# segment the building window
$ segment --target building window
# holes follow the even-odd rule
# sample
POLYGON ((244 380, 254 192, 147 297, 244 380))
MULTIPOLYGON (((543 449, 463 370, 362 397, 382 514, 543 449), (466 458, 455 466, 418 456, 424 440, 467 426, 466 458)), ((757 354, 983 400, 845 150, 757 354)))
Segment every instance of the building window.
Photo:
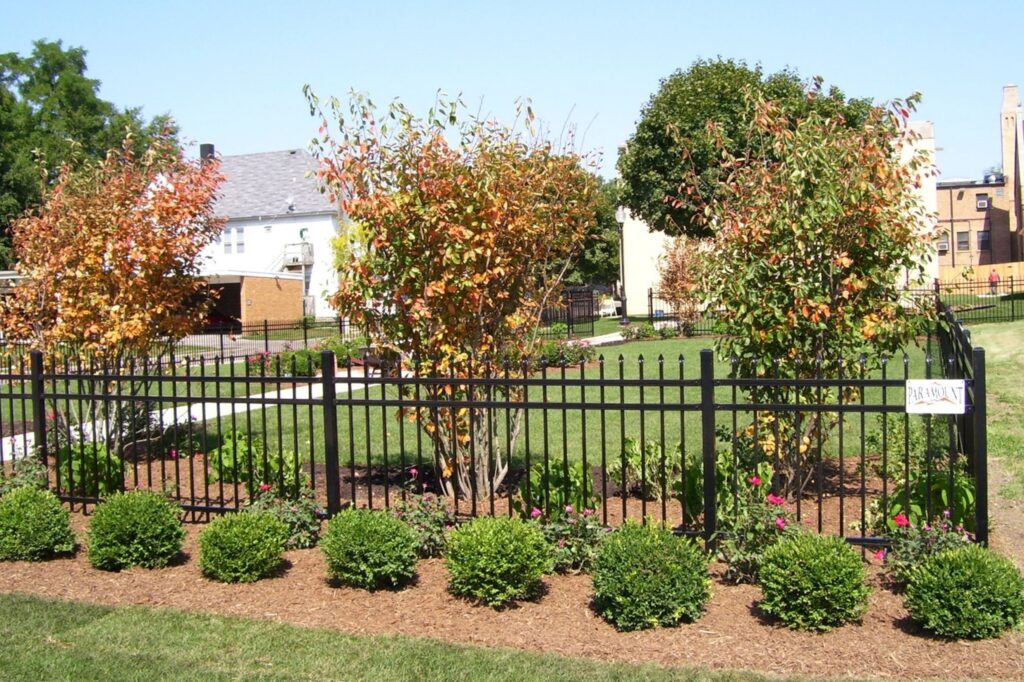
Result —
POLYGON ((225 255, 234 253, 241 254, 245 252, 244 231, 244 226, 238 227, 229 227, 224 229, 222 241, 219 236, 217 242, 223 241, 224 250, 225 255))
POLYGON ((966 251, 970 250, 969 239, 970 231, 957 231, 957 251, 966 251))
POLYGON ((978 250, 990 250, 990 231, 986 230, 977 232, 978 250))
POLYGON ((235 227, 235 250, 237 254, 241 254, 245 252, 245 245, 244 238, 245 230, 244 226, 235 227))

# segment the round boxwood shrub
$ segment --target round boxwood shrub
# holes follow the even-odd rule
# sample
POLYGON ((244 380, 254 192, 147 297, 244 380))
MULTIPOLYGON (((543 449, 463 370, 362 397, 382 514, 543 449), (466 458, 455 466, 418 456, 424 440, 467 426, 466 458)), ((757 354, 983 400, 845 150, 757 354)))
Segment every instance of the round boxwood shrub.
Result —
POLYGON ((807 533, 784 540, 766 550, 761 563, 759 582, 764 598, 760 605, 763 611, 778 618, 789 627, 797 629, 827 630, 844 623, 859 620, 867 608, 867 600, 870 590, 866 582, 864 565, 856 551, 841 538, 807 533))
POLYGON ((231 514, 216 518, 199 535, 199 565, 204 574, 214 579, 227 583, 252 582, 271 575, 279 568, 289 536, 288 525, 269 512, 249 512, 238 514, 231 514))
POLYGON ((602 616, 621 632, 661 626, 673 626, 683 620, 692 621, 699 617, 711 596, 707 557, 692 541, 677 537, 662 527, 653 524, 643 525, 629 521, 606 537, 600 546, 592 573, 595 596, 595 607, 602 616))
POLYGON ((97 506, 89 529, 87 542, 89 562, 98 569, 115 571, 134 566, 153 568, 166 566, 181 550, 185 532, 181 523, 181 510, 176 504, 159 493, 144 490, 116 493, 97 506))
POLYGON ((449 589, 454 594, 469 597, 492 606, 501 606, 515 600, 531 598, 539 594, 542 576, 552 570, 553 564, 552 550, 540 529, 517 518, 501 517, 479 517, 453 531, 449 537, 445 564, 449 574, 449 589))
POLYGON ((912 617, 926 629, 939 635, 956 638, 975 639, 994 637, 1019 623, 1024 613, 1024 579, 1010 560, 980 546, 974 545, 941 552, 928 558, 910 571, 906 597, 906 605, 912 617))
POLYGON ((329 521, 326 533, 321 541, 321 546, 326 558, 329 578, 344 584, 370 590, 386 587, 391 588, 400 586, 408 581, 415 575, 418 543, 416 533, 402 520, 387 512, 353 508, 341 512, 329 521))
POLYGON ((59 554, 73 552, 75 545, 75 537, 70 527, 69 514, 54 494, 49 491, 31 487, 25 487, 12 490, 0 497, 0 560, 24 560, 37 561, 59 554))

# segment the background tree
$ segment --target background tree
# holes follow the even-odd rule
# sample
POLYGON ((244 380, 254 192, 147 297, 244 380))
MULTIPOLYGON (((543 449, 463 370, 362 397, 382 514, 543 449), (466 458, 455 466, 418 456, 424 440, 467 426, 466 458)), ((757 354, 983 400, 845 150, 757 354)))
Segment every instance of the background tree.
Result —
POLYGON ((617 164, 623 181, 621 201, 654 229, 673 235, 683 233, 699 236, 710 234, 705 224, 694 219, 696 213, 711 200, 722 179, 720 164, 722 147, 733 157, 743 157, 749 153, 760 154, 760 140, 744 134, 752 114, 746 92, 774 101, 795 119, 814 111, 826 116, 843 115, 845 126, 856 127, 863 122, 870 107, 870 100, 847 100, 836 87, 810 98, 806 97, 807 85, 795 71, 785 70, 766 76, 760 66, 748 67, 744 61, 718 59, 698 60, 685 71, 678 71, 662 81, 657 91, 642 110, 640 120, 617 164), (708 134, 707 121, 715 122, 717 138, 708 134), (681 181, 684 177, 688 184, 681 190, 681 181))
POLYGON ((14 53, 0 54, 0 207, 0 267, 10 267, 10 223, 27 210, 40 204, 42 197, 37 169, 40 163, 47 170, 49 182, 55 180, 61 164, 78 159, 102 159, 109 149, 119 147, 127 132, 131 134, 136 153, 140 153, 157 135, 172 140, 175 130, 166 114, 145 122, 139 109, 121 109, 98 97, 100 82, 86 77, 85 50, 75 47, 64 49, 61 42, 41 41, 35 41, 31 55, 23 57, 14 53))
POLYGON ((564 283, 568 285, 581 286, 610 285, 619 279, 619 227, 614 215, 619 204, 618 195, 618 183, 614 180, 607 181, 601 180, 599 190, 596 196, 596 219, 580 253, 573 260, 564 278, 564 283))
POLYGON ((710 243, 681 235, 673 239, 659 261, 659 283, 658 296, 669 304, 681 330, 688 336, 692 334, 694 327, 701 317, 703 304, 702 273, 712 247, 710 243))
POLYGON ((435 444, 435 471, 446 494, 486 495, 500 484, 507 471, 509 455, 519 431, 519 413, 498 420, 495 410, 463 407, 465 398, 481 394, 457 379, 493 377, 508 371, 515 377, 526 371, 518 361, 533 354, 542 308, 556 296, 574 255, 578 254, 595 221, 597 182, 575 153, 557 150, 531 133, 532 113, 527 106, 512 128, 467 115, 460 101, 442 101, 421 120, 396 101, 380 121, 372 102, 353 94, 346 117, 337 101, 328 102, 326 115, 307 87, 312 109, 323 119, 317 154, 321 161, 320 177, 348 219, 346 235, 339 241, 338 262, 341 282, 333 301, 340 313, 367 330, 374 346, 404 355, 407 367, 421 373, 453 377, 452 384, 423 386, 426 397, 452 403, 452 407, 407 412, 407 417, 420 420, 435 444), (337 122, 340 138, 330 135, 330 118, 337 122))
MULTIPOLYGON (((706 284, 723 335, 716 344, 723 357, 734 358, 733 373, 738 377, 773 376, 796 378, 851 376, 858 371, 857 358, 862 352, 875 361, 882 354, 894 354, 927 329, 928 310, 905 295, 904 286, 922 286, 932 235, 921 230, 928 218, 914 191, 923 173, 931 172, 921 153, 901 164, 899 148, 914 138, 905 124, 915 99, 869 110, 862 125, 850 128, 843 118, 811 108, 804 117, 793 119, 780 104, 754 96, 752 121, 740 132, 740 139, 762 140, 753 155, 734 155, 728 149, 729 140, 714 124, 708 127, 722 149, 721 180, 706 208, 716 239, 706 284)), ((796 473, 814 470, 802 462, 813 454, 819 435, 829 427, 824 416, 795 413, 761 415, 776 423, 761 425, 761 447, 776 462, 776 474, 791 494, 801 489, 805 482, 796 473)), ((761 402, 818 402, 814 390, 760 389, 761 402)))
MULTIPOLYGON (((114 367, 130 366, 137 359, 169 349, 169 345, 195 328, 205 317, 208 306, 205 283, 197 277, 200 252, 221 233, 222 222, 213 216, 213 205, 220 178, 216 161, 203 163, 184 160, 172 135, 156 137, 145 153, 137 157, 131 137, 100 161, 78 160, 61 165, 55 184, 44 189, 41 209, 13 222, 13 230, 18 272, 23 276, 0 310, 5 337, 21 340, 55 358, 67 344, 114 367)), ((121 401, 93 401, 76 421, 120 424, 121 401)), ((98 381, 104 391, 119 392, 121 382, 98 381)), ((131 382, 133 390, 144 390, 143 382, 131 382)), ((115 441, 126 434, 114 431, 109 434, 115 441)), ((110 443, 120 452, 120 441, 110 443)))

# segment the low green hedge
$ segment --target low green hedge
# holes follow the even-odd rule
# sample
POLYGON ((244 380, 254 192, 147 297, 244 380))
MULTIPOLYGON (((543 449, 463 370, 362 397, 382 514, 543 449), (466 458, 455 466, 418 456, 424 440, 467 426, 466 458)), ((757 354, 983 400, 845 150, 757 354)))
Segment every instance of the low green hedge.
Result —
POLYGON ((0 560, 21 560, 36 561, 71 552, 75 549, 75 538, 70 526, 70 515, 54 494, 49 491, 33 487, 22 487, 14 489, 0 497, 0 560))

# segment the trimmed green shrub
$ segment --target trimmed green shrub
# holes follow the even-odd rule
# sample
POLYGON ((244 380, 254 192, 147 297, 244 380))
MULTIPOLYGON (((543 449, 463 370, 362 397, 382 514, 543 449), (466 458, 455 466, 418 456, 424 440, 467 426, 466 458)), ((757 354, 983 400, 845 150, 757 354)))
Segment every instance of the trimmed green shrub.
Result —
POLYGON ((123 475, 122 460, 108 451, 102 443, 80 442, 61 447, 56 453, 59 490, 80 496, 93 497, 104 497, 120 490, 123 486, 123 475))
POLYGON ((216 580, 229 583, 250 582, 272 575, 282 562, 282 555, 289 537, 288 527, 284 522, 267 512, 251 512, 238 514, 230 514, 216 518, 199 535, 199 565, 204 574, 216 580))
POLYGON ((608 535, 600 545, 592 573, 595 596, 595 606, 600 615, 620 631, 640 630, 657 626, 673 626, 684 620, 691 621, 699 617, 711 596, 708 558, 692 541, 677 537, 663 527, 653 524, 644 525, 628 520, 624 525, 608 535))
POLYGON ((89 562, 97 569, 116 571, 134 566, 153 568, 166 566, 181 550, 185 532, 181 523, 181 510, 175 503, 158 493, 146 490, 116 493, 97 506, 90 525, 87 542, 89 562))
POLYGON ((399 587, 409 581, 415 574, 417 560, 418 538, 412 528, 391 513, 361 509, 346 509, 330 520, 321 543, 327 562, 329 577, 343 584, 370 590, 399 587))
POLYGON ((974 538, 972 534, 960 527, 953 527, 948 521, 948 516, 915 526, 902 518, 895 531, 890 534, 890 551, 882 551, 887 569, 897 582, 906 584, 913 569, 929 557, 953 549, 970 545, 974 538))
POLYGON ((518 518, 498 517, 479 517, 450 533, 445 564, 449 573, 449 589, 454 594, 469 597, 491 606, 501 606, 515 600, 532 598, 539 594, 542 576, 552 570, 553 562, 552 551, 540 529, 518 518))
POLYGON ((942 636, 967 639, 980 639, 994 637, 1019 623, 1024 613, 1024 579, 1011 561, 981 546, 972 545, 946 551, 929 557, 911 571, 906 594, 906 605, 913 619, 922 625, 925 629, 942 636))
POLYGON ((0 560, 24 560, 37 561, 60 554, 73 552, 75 545, 75 537, 70 527, 69 514, 54 494, 46 490, 27 486, 12 490, 0 497, 0 560))
POLYGON ((764 552, 759 571, 759 582, 764 598, 759 606, 763 611, 778 618, 789 627, 796 629, 827 630, 844 623, 859 620, 867 608, 867 600, 870 589, 866 583, 864 565, 856 551, 841 538, 807 533, 783 540, 770 547, 764 552))

